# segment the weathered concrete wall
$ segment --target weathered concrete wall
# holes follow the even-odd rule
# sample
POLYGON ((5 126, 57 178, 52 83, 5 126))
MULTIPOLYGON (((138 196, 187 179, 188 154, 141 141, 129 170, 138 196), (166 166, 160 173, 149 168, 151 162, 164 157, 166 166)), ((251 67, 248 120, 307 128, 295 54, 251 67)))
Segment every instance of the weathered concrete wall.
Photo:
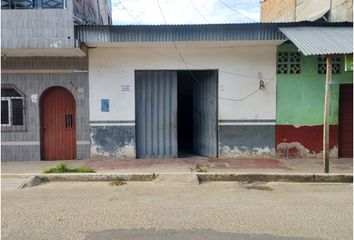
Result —
POLYGON ((261 122, 255 121, 250 121, 249 124, 251 125, 223 125, 219 126, 220 150, 220 156, 234 156, 232 157, 256 156, 258 157, 275 155, 275 128, 274 123, 271 122, 266 125, 267 123, 263 122, 262 125, 255 125, 261 122))
POLYGON ((348 21, 352 22, 353 20, 353 0, 332 0, 332 10, 330 18, 331 21, 334 22, 348 21))
MULTIPOLYGON (((200 70, 205 66, 210 69, 219 69, 218 112, 220 132, 219 139, 220 144, 219 152, 221 156, 230 156, 270 155, 274 154, 275 96, 276 76, 275 70, 276 42, 268 42, 269 46, 260 46, 255 43, 224 43, 197 43, 182 43, 180 50, 190 69, 200 70), (262 74, 265 82, 271 81, 264 91, 260 91, 242 101, 232 101, 224 99, 241 99, 259 88, 258 72, 262 74), (248 133, 248 142, 244 142, 235 135, 231 136, 224 130, 231 127, 234 133, 248 133), (257 125, 261 132, 257 131, 252 131, 250 125, 257 125), (234 151, 239 146, 239 152, 234 151), (268 140, 273 136, 273 141, 268 140), (263 137, 264 142, 260 143, 263 137)), ((89 50, 90 112, 91 131, 99 131, 104 134, 107 130, 107 139, 110 139, 108 129, 117 126, 115 132, 125 132, 127 127, 135 127, 135 101, 134 70, 169 70, 174 69, 187 70, 172 45, 159 43, 158 45, 143 44, 139 46, 111 47, 100 47, 89 50), (101 112, 101 99, 108 99, 110 106, 109 112, 101 112)), ((121 134, 113 141, 114 147, 111 142, 105 141, 98 141, 91 132, 92 146, 92 153, 104 155, 126 156, 119 153, 122 148, 121 143, 125 143, 127 149, 133 149, 133 135, 121 134)))
POLYGON ((29 48, 41 49, 50 48, 54 49, 59 48, 74 48, 74 33, 73 10, 72 1, 67 1, 67 8, 63 9, 27 9, 21 10, 19 9, 1 10, 1 48, 4 49, 29 48))
POLYGON ((111 0, 83 0, 81 1, 74 1, 74 5, 73 8, 74 12, 74 16, 80 19, 81 20, 81 24, 88 24, 107 25, 111 25, 112 23, 112 13, 111 0))
MULTIPOLYGON (((278 155, 286 157, 318 157, 322 156, 322 137, 325 84, 325 74, 318 72, 318 60, 317 56, 308 56, 310 57, 301 56, 300 65, 301 74, 278 74, 277 79, 277 115, 276 142, 278 155)), ((339 61, 340 73, 333 74, 333 80, 334 84, 331 85, 330 122, 330 149, 332 157, 338 157, 338 129, 339 107, 339 88, 340 84, 351 83, 353 82, 352 72, 345 72, 344 63, 344 56, 339 61)), ((283 44, 278 47, 278 52, 298 52, 298 50, 293 44, 283 44)))
POLYGON ((316 20, 316 18, 321 16, 330 10, 329 18, 328 20, 332 22, 353 21, 353 0, 284 0, 266 0, 261 3, 261 22, 286 22, 297 21, 316 20))
MULTIPOLYGON (((91 135, 91 156, 94 157, 104 156, 107 157, 114 157, 135 158, 135 126, 108 126, 103 122, 91 122, 91 129, 90 127, 91 135)), ((125 124, 122 121, 121 124, 125 124)))
POLYGON ((88 65, 87 58, 34 58, 30 57, 22 58, 8 58, 6 59, 2 58, 2 64, 1 77, 2 85, 7 85, 12 86, 19 90, 24 96, 24 126, 18 127, 12 127, 2 126, 1 157, 1 161, 15 161, 40 160, 40 127, 39 100, 42 93, 50 87, 57 86, 62 86, 69 90, 75 98, 76 102, 76 120, 77 124, 76 128, 77 134, 77 158, 80 159, 88 158, 90 154, 89 115, 89 97, 88 72, 87 74, 88 65))

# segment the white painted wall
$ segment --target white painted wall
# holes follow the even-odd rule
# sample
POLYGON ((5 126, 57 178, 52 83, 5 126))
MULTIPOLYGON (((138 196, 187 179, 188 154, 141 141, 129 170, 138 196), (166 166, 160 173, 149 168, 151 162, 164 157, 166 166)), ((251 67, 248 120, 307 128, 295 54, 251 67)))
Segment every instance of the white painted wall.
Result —
MULTIPOLYGON (((276 101, 276 48, 277 42, 267 46, 258 46, 245 44, 232 46, 228 43, 202 44, 194 43, 190 45, 186 44, 179 46, 180 51, 188 65, 190 69, 205 69, 205 66, 219 70, 219 97, 224 98, 240 99, 258 89, 259 85, 258 75, 259 71, 265 79, 273 79, 264 91, 259 91, 242 102, 237 102, 219 99, 219 120, 275 119, 276 101), (236 73, 228 74, 222 71, 236 73)), ((175 49, 171 45, 163 44, 155 45, 123 46, 118 44, 114 47, 99 47, 89 49, 89 73, 90 95, 90 121, 102 121, 135 120, 134 74, 134 70, 171 69, 187 69, 179 57, 175 49), (101 99, 110 99, 110 112, 101 112, 101 99), (130 91, 121 91, 121 85, 130 85, 130 91)))

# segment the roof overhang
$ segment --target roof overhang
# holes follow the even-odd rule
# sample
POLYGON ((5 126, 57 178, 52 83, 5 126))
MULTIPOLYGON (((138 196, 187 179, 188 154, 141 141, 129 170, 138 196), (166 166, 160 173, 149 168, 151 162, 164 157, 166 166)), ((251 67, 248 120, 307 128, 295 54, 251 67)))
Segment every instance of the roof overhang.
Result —
POLYGON ((287 40, 269 40, 267 41, 187 41, 173 42, 175 43, 169 42, 86 42, 87 48, 132 48, 136 49, 143 48, 173 48, 176 46, 179 48, 192 48, 196 49, 211 48, 224 48, 241 47, 264 46, 277 46, 281 44, 287 40))
POLYGON ((345 54, 349 54, 353 53, 353 27, 311 27, 305 26, 303 27, 295 27, 281 28, 279 29, 291 42, 295 44, 298 49, 306 56, 313 55, 330 55, 345 54))
POLYGON ((277 43, 279 44, 289 39, 278 29, 281 27, 293 27, 312 26, 316 27, 329 26, 349 26, 350 23, 329 23, 307 22, 298 22, 294 23, 268 23, 212 24, 178 25, 127 25, 105 26, 95 26, 83 25, 75 26, 75 35, 77 40, 84 43, 88 46, 116 46, 125 43, 145 44, 148 43, 172 43, 193 42, 197 43, 204 42, 227 42, 229 43, 242 42, 248 45, 250 44, 245 42, 253 42, 254 44, 262 42, 277 43))

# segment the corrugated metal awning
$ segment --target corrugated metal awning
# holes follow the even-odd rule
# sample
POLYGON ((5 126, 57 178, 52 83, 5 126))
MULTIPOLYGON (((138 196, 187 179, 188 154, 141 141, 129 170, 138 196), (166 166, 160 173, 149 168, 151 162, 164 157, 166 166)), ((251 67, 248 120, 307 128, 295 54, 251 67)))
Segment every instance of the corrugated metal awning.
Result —
POLYGON ((262 41, 287 40, 286 36, 278 30, 281 27, 301 27, 305 26, 320 27, 328 27, 353 26, 348 23, 329 23, 307 22, 298 22, 294 23, 253 23, 243 24, 210 24, 166 25, 129 25, 103 26, 93 25, 95 26, 83 25, 75 26, 75 38, 81 42, 90 43, 112 43, 149 42, 196 41, 262 41))
POLYGON ((342 54, 348 54, 353 53, 353 27, 291 27, 289 28, 280 28, 280 30, 288 39, 294 43, 297 47, 305 56, 312 55, 319 55, 342 54))

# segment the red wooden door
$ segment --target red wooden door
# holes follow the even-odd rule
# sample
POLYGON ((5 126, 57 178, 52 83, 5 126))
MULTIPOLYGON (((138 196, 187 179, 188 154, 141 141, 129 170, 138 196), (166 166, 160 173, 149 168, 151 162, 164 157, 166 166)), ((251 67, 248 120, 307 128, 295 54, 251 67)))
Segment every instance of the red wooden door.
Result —
POLYGON ((340 86, 340 90, 339 123, 339 157, 353 157, 353 84, 342 84, 340 86))
POLYGON ((41 148, 42 160, 63 160, 76 159, 76 113, 75 100, 72 94, 64 88, 60 87, 53 87, 44 92, 41 98, 41 148))

